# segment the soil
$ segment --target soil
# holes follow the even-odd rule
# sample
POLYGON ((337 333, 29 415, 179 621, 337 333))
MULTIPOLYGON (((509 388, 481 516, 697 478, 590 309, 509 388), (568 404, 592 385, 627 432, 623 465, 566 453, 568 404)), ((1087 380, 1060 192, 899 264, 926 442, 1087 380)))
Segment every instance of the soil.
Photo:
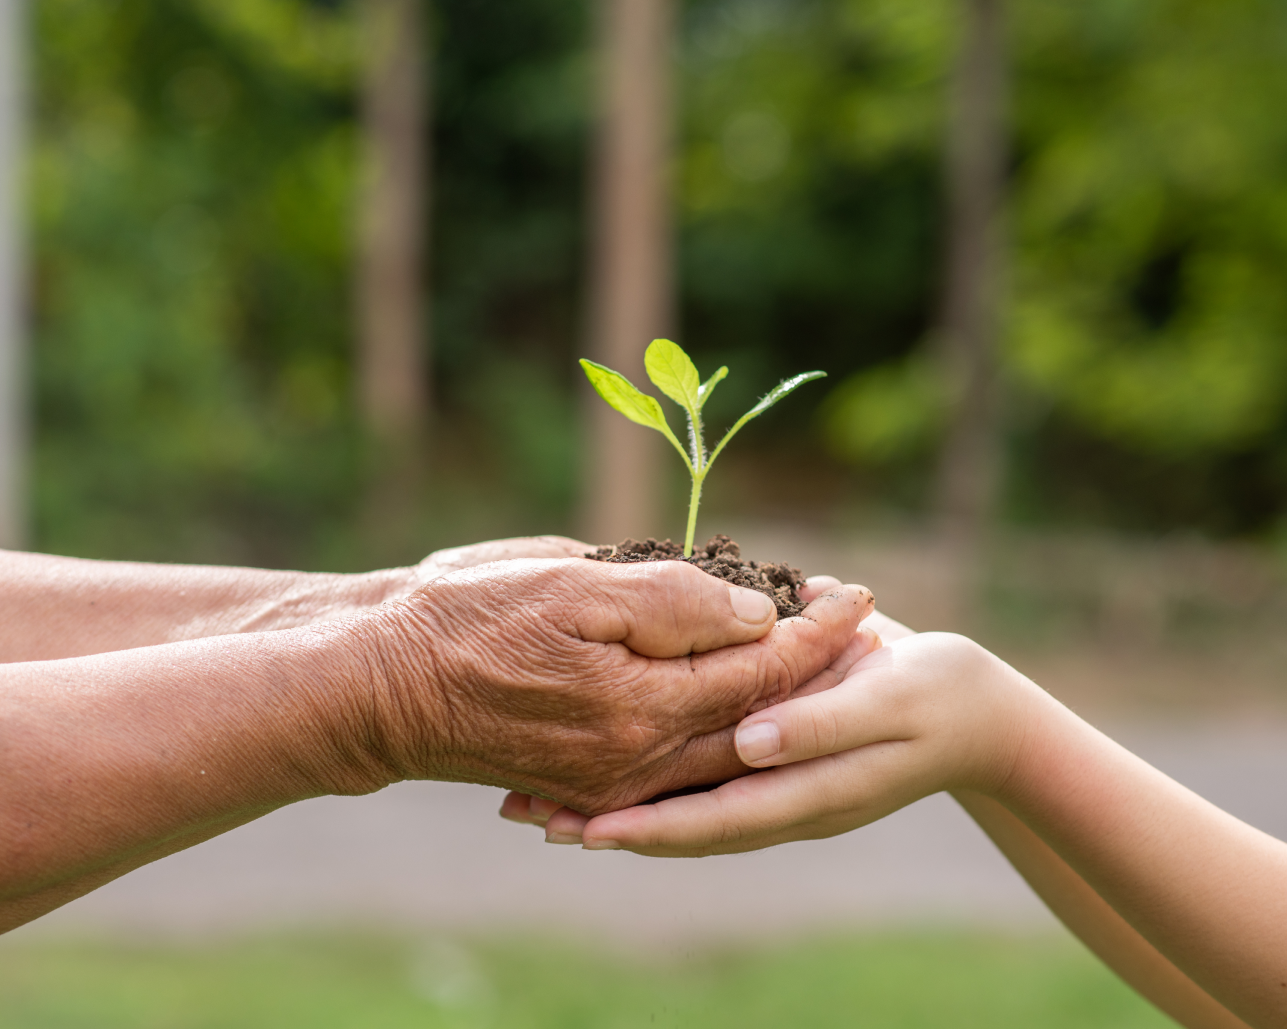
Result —
POLYGON ((620 563, 635 563, 670 560, 686 560, 706 572, 736 585, 755 589, 769 596, 776 605, 779 618, 791 617, 801 613, 806 605, 799 599, 798 590, 806 580, 800 570, 784 563, 748 561, 742 559, 739 545, 725 534, 713 536, 703 547, 695 547, 692 557, 684 558, 682 546, 668 539, 661 541, 651 538, 641 541, 628 538, 615 546, 603 546, 586 556, 592 560, 620 563))

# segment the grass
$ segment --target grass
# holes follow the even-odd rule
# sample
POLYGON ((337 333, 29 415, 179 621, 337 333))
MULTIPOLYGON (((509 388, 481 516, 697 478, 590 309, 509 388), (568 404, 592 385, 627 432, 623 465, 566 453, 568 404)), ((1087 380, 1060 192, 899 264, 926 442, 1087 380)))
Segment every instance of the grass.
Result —
POLYGON ((763 1029, 799 1026, 814 1029, 1010 1029, 1140 1029, 1173 1026, 1070 940, 933 933, 837 937, 755 949, 713 951, 646 959, 545 939, 403 939, 387 936, 332 933, 180 945, 24 941, 0 945, 0 1023, 7 1029, 408 1029, 632 1029, 763 1029))

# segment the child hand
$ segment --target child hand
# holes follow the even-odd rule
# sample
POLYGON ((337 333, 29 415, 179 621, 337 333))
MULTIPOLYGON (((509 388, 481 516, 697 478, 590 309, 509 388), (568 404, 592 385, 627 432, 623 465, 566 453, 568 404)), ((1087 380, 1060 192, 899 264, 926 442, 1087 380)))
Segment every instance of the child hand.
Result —
POLYGON ((835 835, 865 825, 923 797, 945 789, 968 789, 990 794, 1001 790, 1021 747, 1027 718, 1055 702, 1036 686, 972 641, 950 633, 917 634, 866 655, 835 688, 793 699, 746 717, 737 729, 738 754, 748 766, 768 769, 725 784, 710 792, 674 798, 587 819, 565 808, 548 815, 546 831, 563 842, 583 841, 586 849, 625 849, 656 856, 695 856, 751 850, 789 841, 835 835))
POLYGON ((949 789, 1066 925, 1128 982, 1188 1029, 1287 1026, 1287 986, 1281 964, 1287 949, 1287 845, 1217 808, 1098 732, 1001 661, 961 636, 925 633, 896 641, 857 662, 838 686, 750 714, 737 728, 737 750, 743 762, 764 769, 710 791, 586 818, 564 808, 549 815, 546 836, 558 842, 584 841, 586 849, 623 849, 656 856, 694 856, 750 850, 793 840, 830 836, 862 826, 930 793, 949 789))

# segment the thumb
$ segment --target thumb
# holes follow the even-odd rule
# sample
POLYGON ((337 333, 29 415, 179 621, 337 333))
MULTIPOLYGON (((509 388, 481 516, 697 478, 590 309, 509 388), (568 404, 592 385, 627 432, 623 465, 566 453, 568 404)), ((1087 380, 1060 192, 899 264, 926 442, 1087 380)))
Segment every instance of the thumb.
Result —
POLYGON ((894 703, 882 680, 897 660, 896 649, 875 649, 855 665, 846 679, 836 687, 798 697, 748 716, 737 727, 734 743, 740 760, 751 767, 762 768, 807 760, 879 742, 911 738, 917 733, 907 717, 906 704, 894 703))
POLYGON ((574 564, 579 580, 591 589, 593 602, 573 604, 572 615, 576 635, 593 642, 621 642, 637 653, 652 658, 672 658, 753 642, 765 636, 776 622, 777 614, 773 600, 761 592, 727 583, 681 560, 626 564, 579 562, 574 564))

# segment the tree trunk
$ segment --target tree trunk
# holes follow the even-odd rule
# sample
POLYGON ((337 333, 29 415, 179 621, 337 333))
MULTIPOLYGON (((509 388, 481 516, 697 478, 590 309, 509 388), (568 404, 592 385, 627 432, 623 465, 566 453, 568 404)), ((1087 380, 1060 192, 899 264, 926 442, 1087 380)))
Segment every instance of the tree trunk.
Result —
POLYGON ((1002 218, 1007 158, 1004 0, 961 0, 961 39, 953 78, 947 165, 949 228, 944 305, 941 329, 942 353, 951 399, 949 426, 939 469, 937 507, 950 539, 966 552, 976 551, 992 514, 999 477, 999 390, 997 358, 1003 253, 1002 218))
POLYGON ((357 279, 358 357, 357 366, 361 412, 368 428, 379 439, 400 448, 413 442, 427 424, 429 396, 424 262, 425 206, 428 167, 427 90, 420 0, 364 0, 365 64, 360 105, 365 164, 361 198, 357 279))
POLYGON ((23 149, 25 102, 25 23, 22 0, 0 0, 0 547, 19 549, 27 544, 26 462, 28 438, 28 380, 26 364, 26 306, 22 207, 23 149))
MULTIPOLYGON (((643 353, 652 338, 671 334, 673 322, 673 249, 668 172, 671 138, 671 51, 673 27, 673 0, 600 0, 600 118, 593 188, 593 227, 589 347, 591 356, 645 387, 643 353)), ((639 537, 662 534, 661 462, 663 441, 657 434, 620 416, 587 389, 588 470, 583 523, 588 539, 611 544, 628 535, 639 537)))

